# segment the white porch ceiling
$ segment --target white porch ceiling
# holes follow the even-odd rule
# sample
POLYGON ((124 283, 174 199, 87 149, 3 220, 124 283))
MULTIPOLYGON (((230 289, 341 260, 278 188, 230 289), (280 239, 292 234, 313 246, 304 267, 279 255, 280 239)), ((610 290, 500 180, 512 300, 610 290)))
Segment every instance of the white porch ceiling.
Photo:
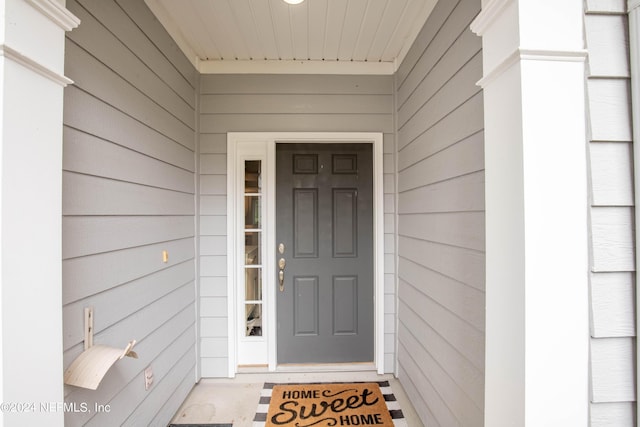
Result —
POLYGON ((307 0, 297 5, 288 5, 282 0, 145 0, 152 11, 200 73, 297 73, 330 74, 392 74, 396 70, 430 14, 437 0, 307 0))

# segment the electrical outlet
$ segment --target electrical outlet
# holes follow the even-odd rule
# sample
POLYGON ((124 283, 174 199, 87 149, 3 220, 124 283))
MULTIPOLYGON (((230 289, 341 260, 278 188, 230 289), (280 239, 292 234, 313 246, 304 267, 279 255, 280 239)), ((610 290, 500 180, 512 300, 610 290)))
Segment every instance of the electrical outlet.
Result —
POLYGON ((149 390, 153 382, 154 376, 153 377, 153 372, 151 366, 150 366, 145 369, 144 373, 145 385, 145 390, 149 390))

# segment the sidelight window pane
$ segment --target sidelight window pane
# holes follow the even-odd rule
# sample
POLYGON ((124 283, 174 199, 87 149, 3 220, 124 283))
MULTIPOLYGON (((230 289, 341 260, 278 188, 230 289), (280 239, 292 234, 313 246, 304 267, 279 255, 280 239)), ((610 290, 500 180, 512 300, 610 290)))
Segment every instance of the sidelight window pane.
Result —
POLYGON ((245 193, 252 193, 257 194, 261 193, 261 160, 252 160, 250 161, 245 161, 245 193))
POLYGON ((256 195, 256 196, 250 195, 252 196, 245 196, 245 229, 261 229, 261 197, 256 195))
POLYGON ((261 232, 245 232, 245 265, 261 265, 261 232))
POLYGON ((245 336, 262 336, 262 304, 246 304, 245 307, 246 329, 245 336))
POLYGON ((245 268, 245 301, 262 301, 262 270, 259 268, 245 268))

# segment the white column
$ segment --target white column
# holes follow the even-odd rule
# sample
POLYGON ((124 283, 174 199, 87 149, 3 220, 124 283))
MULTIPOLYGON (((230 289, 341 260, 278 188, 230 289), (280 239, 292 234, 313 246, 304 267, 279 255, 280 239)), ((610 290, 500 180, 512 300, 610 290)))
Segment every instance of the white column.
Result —
POLYGON ((588 364, 589 350, 586 133, 585 127, 583 13, 582 0, 483 0, 482 11, 472 25, 472 30, 483 38, 484 77, 479 83, 484 89, 486 191, 486 334, 485 423, 487 427, 506 426, 585 426, 588 422, 588 364))
POLYGON ((64 44, 65 32, 78 25, 78 20, 65 9, 62 2, 53 0, 5 0, 0 3, 0 102, 0 239, 0 377, 2 382, 0 401, 17 404, 12 412, 2 408, 0 424, 10 426, 63 426, 63 412, 48 412, 41 410, 40 403, 63 401, 61 274, 62 126, 63 87, 71 82, 64 76, 64 44))

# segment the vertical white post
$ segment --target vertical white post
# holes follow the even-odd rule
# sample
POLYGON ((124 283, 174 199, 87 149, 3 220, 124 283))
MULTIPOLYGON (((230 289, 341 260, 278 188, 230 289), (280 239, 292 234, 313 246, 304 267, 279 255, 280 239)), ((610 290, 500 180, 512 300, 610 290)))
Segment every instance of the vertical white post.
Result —
POLYGON ((0 255, 0 355, 1 401, 24 405, 13 411, 2 411, 0 425, 22 426, 37 425, 62 426, 64 422, 63 412, 40 411, 40 403, 63 401, 61 235, 63 88, 71 81, 63 76, 65 32, 77 26, 79 21, 56 0, 6 0, 1 2, 0 63, 0 233, 1 240, 0 255))
MULTIPOLYGON (((640 141, 640 52, 637 50, 640 49, 640 0, 629 0, 628 5, 631 82, 632 114, 633 129, 634 153, 634 185, 635 193, 634 198, 636 206, 635 213, 635 221, 636 225, 640 224, 640 209, 638 209, 638 201, 640 201, 640 149, 638 145, 640 141)), ((640 227, 636 226, 635 235, 636 246, 635 248, 636 270, 640 263, 640 251, 638 251, 638 242, 640 242, 640 227)), ((637 366, 636 369, 636 395, 640 397, 640 363, 636 357, 637 366)), ((640 292, 638 292, 640 281, 640 276, 636 273, 635 277, 636 289, 636 308, 640 306, 640 292)), ((640 331, 640 316, 636 316, 636 331, 640 331)), ((640 405, 636 405, 636 419, 640 419, 640 405)), ((640 342, 636 341, 637 348, 636 355, 638 355, 640 348, 640 342)))
POLYGON ((486 197, 486 314, 485 422, 486 426, 583 426, 588 424, 588 363, 589 351, 586 130, 585 126, 583 14, 582 0, 485 0, 480 14, 472 25, 472 30, 483 37, 484 78, 478 83, 484 88, 486 197))

